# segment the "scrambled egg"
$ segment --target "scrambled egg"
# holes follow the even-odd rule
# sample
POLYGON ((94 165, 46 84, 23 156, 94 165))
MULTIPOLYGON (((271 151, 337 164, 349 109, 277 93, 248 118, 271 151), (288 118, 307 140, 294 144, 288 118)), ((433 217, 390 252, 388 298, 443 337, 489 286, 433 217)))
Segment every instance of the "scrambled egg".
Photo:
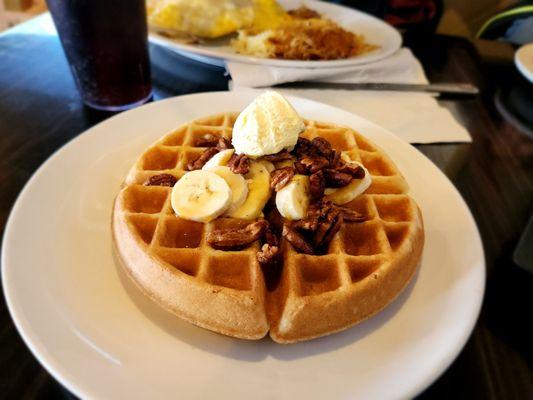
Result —
POLYGON ((285 17, 287 13, 279 6, 275 0, 147 0, 148 19, 150 26, 171 35, 186 35, 203 38, 217 38, 237 31, 241 29, 248 29, 259 31, 276 27, 285 17))

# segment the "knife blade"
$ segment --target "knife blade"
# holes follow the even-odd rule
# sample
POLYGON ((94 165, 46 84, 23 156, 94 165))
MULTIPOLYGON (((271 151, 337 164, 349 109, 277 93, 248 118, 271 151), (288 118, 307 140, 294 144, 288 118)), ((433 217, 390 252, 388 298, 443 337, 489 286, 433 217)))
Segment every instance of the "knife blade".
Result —
POLYGON ((298 82, 292 82, 275 85, 273 87, 284 88, 313 89, 330 89, 353 90, 386 91, 397 91, 418 92, 433 93, 441 95, 462 96, 475 96, 479 94, 479 89, 473 85, 465 83, 444 83, 422 84, 381 83, 345 83, 329 82, 307 81, 300 81, 298 82))

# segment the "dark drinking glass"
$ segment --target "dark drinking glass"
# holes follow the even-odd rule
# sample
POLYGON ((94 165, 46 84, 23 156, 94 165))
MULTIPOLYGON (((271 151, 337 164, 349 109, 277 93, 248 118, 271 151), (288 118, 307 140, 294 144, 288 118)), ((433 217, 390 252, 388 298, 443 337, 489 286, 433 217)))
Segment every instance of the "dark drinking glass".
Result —
POLYGON ((78 88, 85 104, 94 108, 113 111, 124 110, 146 102, 151 96, 150 68, 148 52, 145 0, 46 0, 78 88))

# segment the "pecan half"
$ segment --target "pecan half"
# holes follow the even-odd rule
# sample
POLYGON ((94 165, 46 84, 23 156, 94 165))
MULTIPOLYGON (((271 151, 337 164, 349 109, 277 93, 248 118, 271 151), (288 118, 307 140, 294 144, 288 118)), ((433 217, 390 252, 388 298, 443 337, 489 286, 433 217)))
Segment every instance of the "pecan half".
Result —
POLYGON ((341 162, 341 158, 340 157, 341 153, 335 150, 332 150, 328 157, 329 163, 329 167, 335 169, 336 169, 340 166, 341 162))
POLYGON ((233 147, 233 146, 229 140, 225 138, 221 137, 216 144, 216 149, 219 151, 230 149, 234 148, 233 147))
POLYGON ((279 247, 265 243, 261 248, 261 249, 257 254, 256 252, 256 257, 259 263, 265 265, 270 265, 276 262, 280 254, 279 247))
POLYGON ((307 214, 306 218, 314 218, 319 219, 324 216, 326 215, 330 208, 330 204, 333 202, 329 201, 322 200, 311 204, 308 208, 307 214))
POLYGON ((292 153, 299 157, 302 157, 306 155, 314 155, 316 151, 315 147, 312 145, 311 141, 305 138, 301 137, 299 137, 296 144, 294 149, 293 149, 292 153))
POLYGON ((339 210, 341 213, 343 217, 343 221, 348 222, 364 222, 366 219, 366 217, 358 212, 350 208, 337 205, 335 205, 335 208, 339 210))
POLYGON ((307 211, 308 216, 313 216, 318 218, 321 217, 325 217, 326 215, 330 210, 333 206, 333 202, 328 200, 322 200, 311 204, 308 209, 308 213, 307 211))
POLYGON ((299 252, 307 254, 314 254, 314 250, 312 246, 306 240, 301 234, 291 227, 289 223, 284 223, 282 234, 291 245, 299 252))
POLYGON ((283 150, 275 154, 266 155, 262 157, 262 159, 274 163, 283 161, 290 160, 293 158, 291 154, 286 150, 283 150))
POLYGON ((310 192, 311 200, 316 200, 322 198, 324 194, 325 186, 325 179, 324 174, 322 170, 320 170, 310 175, 309 179, 310 181, 310 192))
POLYGON ((151 177, 143 184, 146 186, 165 186, 172 187, 176 184, 177 180, 173 175, 169 174, 160 174, 151 177))
POLYGON ((314 232, 317 230, 320 219, 325 216, 332 206, 330 201, 320 201, 313 203, 308 207, 307 214, 305 218, 301 220, 293 222, 293 226, 298 229, 310 232, 314 232))
POLYGON ((350 165, 346 163, 343 163, 335 169, 339 172, 345 173, 351 175, 353 178, 358 179, 363 179, 365 176, 365 171, 361 166, 357 165, 350 165))
POLYGON ((236 173, 237 174, 245 174, 249 172, 249 161, 248 157, 244 154, 233 154, 228 163, 228 165, 232 172, 236 173))
POLYGON ((342 226, 343 222, 344 222, 342 213, 339 213, 334 219, 331 226, 326 235, 324 238, 323 242, 324 244, 328 244, 333 238, 335 234, 339 231, 342 226))
POLYGON ((343 221, 341 212, 335 209, 336 208, 331 208, 325 216, 321 220, 318 225, 318 227, 313 238, 313 242, 316 247, 322 247, 328 244, 332 240, 333 236, 337 233, 341 226, 343 221))
POLYGON ((349 174, 332 169, 325 169, 323 170, 326 182, 326 187, 337 188, 344 187, 350 183, 353 177, 349 174))
POLYGON ((354 210, 344 207, 335 205, 330 201, 318 201, 309 206, 306 218, 296 221, 286 222, 283 229, 284 235, 297 251, 315 255, 318 252, 327 251, 327 247, 344 222, 344 215, 348 216, 346 222, 360 222, 365 219, 354 210), (313 253, 309 253, 312 249, 313 253))
POLYGON ((195 139, 194 145, 197 147, 215 147, 217 144, 219 140, 219 136, 211 134, 206 134, 204 135, 199 137, 195 139))
POLYGON ((262 219, 252 223, 241 229, 221 229, 212 231, 207 234, 207 241, 213 248, 226 249, 237 248, 248 245, 260 238, 269 223, 266 220, 262 219))
POLYGON ((207 162, 213 156, 218 153, 218 149, 210 147, 205 150, 204 151, 200 156, 193 161, 190 161, 187 165, 187 170, 189 171, 201 169, 207 162))
POLYGON ((257 259, 261 265, 266 265, 271 266, 275 264, 279 261, 281 254, 279 244, 279 240, 269 224, 268 223, 263 232, 263 244, 260 251, 256 255, 257 259))
POLYGON ((332 150, 332 147, 330 143, 325 139, 321 137, 315 137, 311 142, 312 145, 317 149, 318 153, 325 157, 329 156, 332 150))
POLYGON ((297 173, 300 174, 304 174, 304 175, 308 173, 307 170, 306 166, 301 163, 298 161, 297 160, 294 164, 294 167, 297 173))
POLYGON ((290 167, 283 167, 272 171, 271 176, 270 187, 277 192, 287 185, 294 176, 295 172, 294 168, 290 167))
POLYGON ((310 174, 314 173, 328 166, 330 162, 326 158, 318 156, 313 157, 309 156, 303 156, 299 161, 300 164, 303 165, 305 171, 310 174))
POLYGON ((295 229, 303 231, 312 232, 316 231, 319 222, 318 217, 312 217, 308 216, 305 218, 300 220, 294 221, 293 220, 292 227, 295 229))

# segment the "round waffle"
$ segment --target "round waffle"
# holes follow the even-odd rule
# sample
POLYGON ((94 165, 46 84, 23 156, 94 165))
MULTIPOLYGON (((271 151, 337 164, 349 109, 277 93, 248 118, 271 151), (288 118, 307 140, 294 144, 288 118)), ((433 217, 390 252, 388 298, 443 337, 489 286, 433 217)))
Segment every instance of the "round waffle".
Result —
POLYGON ((250 221, 226 218, 219 218, 206 224, 189 221, 175 217, 170 202, 171 187, 143 185, 150 177, 164 173, 180 178, 186 171, 186 163, 197 158, 206 148, 195 147, 197 139, 209 133, 230 139, 237 113, 225 113, 189 122, 162 138, 145 151, 131 169, 115 202, 113 216, 113 239, 120 259, 125 269, 141 290, 162 306, 187 321, 222 334, 248 339, 260 339, 269 332, 274 341, 284 343, 301 341, 343 330, 373 315, 392 301, 412 278, 421 255, 424 239, 422 218, 417 204, 407 195, 408 187, 403 177, 385 153, 365 137, 348 128, 328 123, 308 121, 302 136, 310 139, 319 136, 329 141, 336 150, 348 152, 353 160, 361 162, 372 175, 372 185, 365 193, 346 205, 367 217, 364 223, 346 223, 334 237, 325 255, 307 255, 296 252, 289 243, 282 239, 283 264, 280 277, 274 288, 267 291, 265 280, 270 271, 263 271, 256 259, 259 242, 237 251, 225 251, 212 248, 206 241, 206 233, 216 229, 246 226, 250 221))

